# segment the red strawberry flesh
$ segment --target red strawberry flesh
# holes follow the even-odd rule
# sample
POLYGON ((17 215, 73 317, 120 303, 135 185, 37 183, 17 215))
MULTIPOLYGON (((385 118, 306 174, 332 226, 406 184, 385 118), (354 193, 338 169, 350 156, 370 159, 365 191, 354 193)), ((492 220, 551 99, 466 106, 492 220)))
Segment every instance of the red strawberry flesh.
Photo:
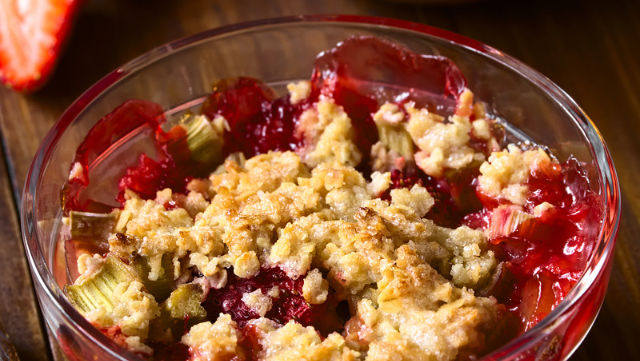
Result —
POLYGON ((79 6, 80 0, 0 0, 0 81, 10 88, 19 91, 29 91, 34 90, 43 85, 51 72, 60 53, 62 45, 69 33, 72 20, 79 6))

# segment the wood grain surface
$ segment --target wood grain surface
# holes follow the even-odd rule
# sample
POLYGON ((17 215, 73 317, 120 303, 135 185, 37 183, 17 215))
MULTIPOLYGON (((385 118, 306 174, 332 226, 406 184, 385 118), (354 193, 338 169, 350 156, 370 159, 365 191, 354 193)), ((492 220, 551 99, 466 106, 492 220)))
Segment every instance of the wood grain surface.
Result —
POLYGON ((3 153, 0 159, 0 224, 0 319, 22 360, 46 360, 62 358, 47 333, 38 311, 19 233, 16 207, 31 160, 41 140, 65 108, 87 88, 116 67, 151 49, 172 40, 222 25, 277 16, 324 13, 373 15, 414 21, 450 30, 486 43, 527 63, 558 84, 580 104, 602 133, 613 156, 620 179, 623 201, 621 223, 609 288, 605 302, 592 330, 571 360, 640 360, 640 189, 637 185, 640 178, 640 5, 638 0, 598 0, 478 1, 462 5, 438 6, 369 0, 88 0, 76 23, 73 35, 53 77, 45 87, 35 94, 22 95, 0 87, 0 128, 3 153))

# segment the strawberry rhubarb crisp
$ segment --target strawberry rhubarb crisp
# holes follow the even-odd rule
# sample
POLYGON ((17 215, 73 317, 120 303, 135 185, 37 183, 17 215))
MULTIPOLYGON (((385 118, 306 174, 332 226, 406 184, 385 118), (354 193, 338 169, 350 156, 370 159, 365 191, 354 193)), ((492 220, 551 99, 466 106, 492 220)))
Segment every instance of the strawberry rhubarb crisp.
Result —
POLYGON ((311 80, 288 84, 288 94, 278 98, 273 90, 256 79, 242 77, 219 81, 198 112, 185 113, 179 124, 169 129, 161 106, 140 99, 126 102, 96 124, 76 153, 68 182, 62 193, 67 227, 65 245, 73 284, 64 288, 69 299, 86 319, 124 348, 153 360, 460 360, 481 357, 529 329, 554 309, 581 276, 593 244, 584 231, 587 223, 597 223, 600 209, 578 162, 573 158, 561 163, 543 147, 528 143, 511 143, 511 138, 465 85, 464 77, 448 58, 415 54, 400 46, 370 37, 354 37, 319 55, 311 80), (143 154, 119 176, 118 193, 111 201, 92 196, 92 163, 123 136, 142 128, 150 129, 155 151, 143 154))

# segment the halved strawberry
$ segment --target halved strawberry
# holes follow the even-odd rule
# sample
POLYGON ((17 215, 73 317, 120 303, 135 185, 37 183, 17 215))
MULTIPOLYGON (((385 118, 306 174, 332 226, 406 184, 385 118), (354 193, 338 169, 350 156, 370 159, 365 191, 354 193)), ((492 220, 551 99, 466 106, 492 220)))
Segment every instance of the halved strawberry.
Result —
POLYGON ((19 91, 32 91, 43 85, 51 71, 61 50, 61 46, 68 34, 72 20, 82 0, 0 0, 0 81, 10 88, 19 91))

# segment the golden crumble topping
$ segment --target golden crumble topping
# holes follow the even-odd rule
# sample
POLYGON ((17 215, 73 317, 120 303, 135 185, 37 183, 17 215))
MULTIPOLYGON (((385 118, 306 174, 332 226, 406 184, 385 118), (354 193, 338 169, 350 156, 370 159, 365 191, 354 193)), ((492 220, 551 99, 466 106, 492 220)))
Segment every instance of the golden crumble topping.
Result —
POLYGON ((480 168, 481 176, 478 178, 480 190, 490 197, 497 199, 504 199, 516 205, 524 205, 527 198, 528 187, 526 183, 532 173, 536 172, 539 168, 546 168, 552 161, 545 151, 539 148, 523 151, 513 144, 509 144, 506 150, 492 153, 487 162, 483 163, 480 168))
POLYGON ((468 145, 470 138, 469 133, 472 127, 469 117, 454 115, 450 118, 449 123, 445 122, 443 117, 430 112, 426 109, 417 109, 410 103, 405 107, 410 116, 407 126, 407 129, 413 140, 420 150, 415 155, 415 162, 426 174, 436 177, 441 177, 445 169, 460 169, 475 161, 482 161, 486 158, 483 153, 477 152, 468 145))
POLYGON ((297 104, 303 100, 309 97, 311 90, 311 81, 299 81, 299 82, 287 84, 287 89, 289 92, 291 104, 297 104))
POLYGON ((352 141, 352 127, 350 118, 341 106, 336 105, 333 99, 322 97, 317 103, 315 108, 312 108, 304 112, 301 116, 300 124, 296 130, 302 138, 306 139, 310 146, 304 148, 299 151, 305 164, 311 167, 314 167, 322 163, 336 161, 342 164, 354 166, 358 164, 362 158, 361 153, 352 141))
MULTIPOLYGON (((268 318, 276 303, 289 292, 276 286, 248 291, 239 296, 242 304, 260 317, 241 327, 227 314, 221 313, 214 323, 195 320, 181 340, 194 360, 245 359, 242 343, 248 340, 242 330, 250 327, 259 346, 258 360, 373 360, 406 359, 450 360, 482 350, 487 333, 500 322, 504 308, 491 297, 480 297, 474 293, 489 283, 498 265, 484 232, 464 226, 454 229, 441 227, 425 217, 434 205, 434 196, 420 183, 394 189, 390 169, 398 169, 399 164, 385 164, 367 178, 355 168, 362 156, 352 140, 351 120, 332 99, 322 98, 303 113, 297 131, 310 145, 293 152, 269 152, 246 159, 240 154, 232 154, 206 179, 194 179, 187 185, 187 194, 177 194, 168 189, 158 191, 154 200, 145 200, 132 191, 126 191, 124 207, 114 214, 116 226, 108 238, 109 252, 132 262, 143 258, 149 264, 145 279, 156 282, 170 281, 173 287, 188 282, 194 269, 198 275, 192 282, 202 288, 202 294, 179 296, 205 302, 208 293, 226 287, 230 279, 253 279, 265 269, 279 268, 293 281, 302 279, 300 294, 309 306, 346 300, 350 312, 342 335, 334 332, 322 337, 317 329, 292 321, 282 325, 268 318)), ((448 120, 408 103, 405 109, 409 120, 397 105, 386 104, 373 116, 388 136, 379 155, 385 157, 416 149, 415 164, 431 176, 441 176, 446 169, 460 169, 484 159, 484 154, 468 146, 471 135, 486 141, 493 139, 486 119, 470 120, 469 114, 455 114, 448 120)), ((146 342, 150 321, 166 313, 138 281, 116 288, 118 304, 127 305, 127 311, 116 306, 116 312, 92 311, 88 318, 101 327, 118 324, 126 336, 129 349, 150 353, 146 342)), ((548 161, 543 151, 521 151, 510 147, 508 151, 493 153, 481 167, 480 186, 486 194, 519 202, 509 187, 525 187, 526 173, 539 162, 548 161)), ((85 278, 101 267, 102 257, 86 255, 78 259, 78 268, 85 278)), ((290 87, 292 101, 304 95, 304 83, 290 87)), ((469 107, 468 111, 484 116, 483 109, 469 107)), ((541 205, 537 212, 547 211, 548 207, 541 205)), ((162 338, 171 340, 171 331, 162 338)))
POLYGON ((322 340, 316 331, 311 327, 306 327, 294 322, 290 322, 285 325, 277 329, 271 329, 266 332, 266 336, 262 338, 260 343, 263 348, 262 352, 258 356, 262 360, 295 361, 300 360, 319 361, 324 360, 347 361, 356 360, 360 359, 360 353, 347 347, 344 338, 336 333, 332 333, 326 339, 322 340))
POLYGON ((347 327, 347 339, 360 349, 368 347, 367 360, 387 360, 391 358, 406 359, 423 359, 446 360, 454 359, 462 349, 478 347, 483 340, 482 331, 484 327, 492 327, 496 321, 498 309, 494 299, 476 297, 466 289, 453 286, 432 268, 425 264, 411 247, 405 245, 397 248, 397 266, 386 270, 382 280, 378 283, 377 298, 359 300, 357 313, 347 327))
POLYGON ((107 327, 119 325, 121 330, 124 335, 137 337, 139 341, 144 342, 148 336, 149 330, 149 324, 151 320, 159 316, 160 311, 158 305, 153 296, 144 291, 142 282, 137 281, 129 283, 121 283, 116 286, 114 290, 114 301, 113 310, 109 311, 104 307, 100 307, 85 314, 85 316, 89 321, 102 327, 107 327))
POLYGON ((328 283, 322 276, 321 272, 317 269, 312 269, 307 275, 304 279, 303 289, 303 295, 306 301, 311 304, 320 304, 324 303, 327 299, 328 293, 328 283))
POLYGON ((193 350, 192 355, 192 361, 205 361, 230 360, 239 355, 242 356, 242 352, 238 345, 239 334, 236 324, 229 315, 221 314, 218 318, 215 323, 207 322, 203 322, 192 327, 187 334, 182 337, 182 342, 187 345, 193 350))
POLYGON ((260 316, 264 317, 269 310, 271 309, 272 305, 272 299, 267 295, 263 294, 261 290, 257 289, 255 291, 243 294, 242 300, 246 305, 260 316))
MULTIPOLYGON (((367 359, 383 359, 391 354, 432 356, 439 360, 455 359, 458 349, 478 347, 482 342, 484 328, 497 321, 498 306, 493 299, 474 296, 470 288, 478 288, 487 282, 496 266, 494 254, 486 249, 487 242, 483 233, 464 226, 457 229, 442 228, 423 217, 435 202, 428 191, 420 185, 390 191, 390 202, 376 198, 376 194, 388 186, 388 174, 379 174, 369 184, 355 168, 337 162, 323 163, 310 170, 294 152, 270 152, 247 160, 242 165, 231 159, 209 178, 205 193, 191 192, 188 197, 209 204, 193 218, 185 208, 166 209, 162 204, 170 194, 163 190, 155 200, 142 200, 133 193, 128 193, 124 209, 120 214, 121 232, 110 237, 110 251, 119 254, 137 254, 150 258, 149 280, 161 277, 163 256, 168 255, 173 262, 176 279, 180 274, 181 258, 188 257, 188 266, 195 266, 204 276, 212 277, 230 266, 238 277, 247 278, 257 274, 261 267, 279 266, 292 279, 304 277, 303 296, 311 305, 326 302, 329 285, 343 295, 359 312, 349 323, 365 322, 362 310, 368 309, 366 332, 342 336, 335 334, 322 341, 312 328, 290 323, 279 329, 265 331, 265 359, 294 359, 302 354, 337 359, 356 359, 362 356, 358 350, 366 351, 367 359), (278 349, 279 343, 293 346, 278 349)), ((215 324, 202 323, 193 327, 182 341, 196 350, 195 355, 234 352, 236 327, 228 316, 221 316, 215 324), (213 339, 208 335, 225 335, 213 339)), ((263 317, 269 310, 271 298, 257 290, 242 297, 242 301, 263 317)))

